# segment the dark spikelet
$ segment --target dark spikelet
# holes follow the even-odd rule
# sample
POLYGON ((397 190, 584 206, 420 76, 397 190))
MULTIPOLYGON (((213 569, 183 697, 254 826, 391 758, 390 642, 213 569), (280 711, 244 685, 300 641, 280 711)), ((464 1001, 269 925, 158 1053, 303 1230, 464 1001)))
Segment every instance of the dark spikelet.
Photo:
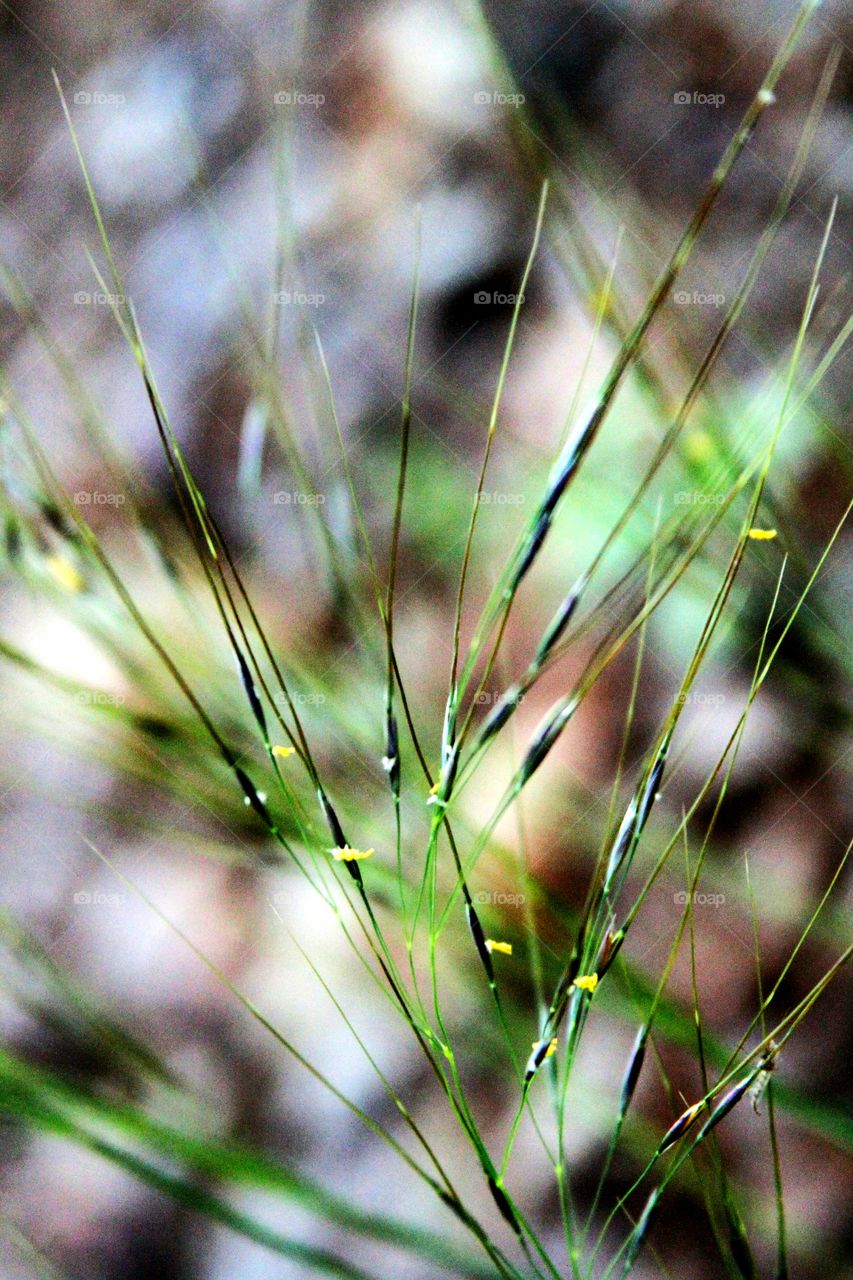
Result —
POLYGON ((667 1131, 659 1144, 655 1154, 659 1156, 673 1145, 683 1136, 696 1120, 704 1105, 702 1101, 693 1105, 680 1115, 667 1131))
POLYGON ((401 770, 400 769, 398 724, 394 712, 389 708, 386 713, 386 745, 383 766, 387 772, 391 789, 395 799, 399 799, 401 770))
MULTIPOLYGON (((322 788, 319 788, 317 793, 335 848, 343 849, 349 846, 342 829, 340 822, 332 805, 322 788)), ((359 887, 363 889, 363 878, 357 861, 347 860, 344 864, 351 877, 359 887)))
POLYGON ((335 848, 345 848, 348 844, 335 810, 322 788, 318 792, 318 798, 333 840, 335 848))
POLYGON ((567 441, 562 454, 556 463, 542 507, 543 511, 552 515, 566 488, 584 455, 589 444, 603 417, 606 406, 600 400, 594 407, 585 424, 567 441))
POLYGON ((21 532, 19 523, 13 515, 8 513, 5 524, 5 542, 6 552, 10 563, 18 563, 21 553, 21 532))
POLYGON ((442 1201, 464 1225, 470 1226, 471 1220, 464 1207, 456 1197, 452 1195, 443 1188, 439 1188, 437 1192, 438 1196, 442 1201))
POLYGON ((663 1187, 659 1186, 653 1190, 629 1239, 627 1246, 623 1265, 620 1275, 622 1280, 629 1275, 638 1257, 648 1231, 652 1216, 662 1192, 663 1187))
POLYGON ((536 734, 521 764, 518 775, 518 788, 522 788, 544 760, 576 708, 576 700, 571 700, 561 706, 536 734))
POLYGON ((550 527, 552 518, 551 514, 543 511, 530 534, 507 590, 507 597, 513 596, 532 565, 544 541, 550 527))
POLYGON ((605 885, 609 886, 623 860, 630 845, 635 828, 637 809, 636 797, 633 797, 626 811, 616 837, 608 862, 605 885))
POLYGON ((247 663, 240 649, 235 646, 235 652, 244 688, 253 714, 261 730, 265 742, 268 738, 266 717, 247 663))
POLYGON ((522 1234, 521 1227, 510 1203, 504 1192, 491 1175, 487 1177, 489 1189, 501 1215, 520 1238, 522 1234))
POLYGON ((42 516, 47 524, 58 534, 67 541, 75 542, 79 541, 77 533, 69 524, 60 509, 52 502, 44 500, 39 505, 42 516))
POLYGON ((646 1051, 646 1044, 648 1028, 644 1025, 638 1032, 623 1083, 620 1100, 620 1115, 624 1117, 629 1107, 632 1099, 643 1067, 646 1051))
POLYGON ((536 1044, 529 1057, 525 1069, 524 1081, 526 1085, 532 1080, 547 1056, 550 1041, 545 1036, 536 1044))
POLYGON ((599 960, 596 966, 596 971, 600 979, 607 972, 618 954, 624 941, 625 933, 624 929, 620 929, 616 932, 608 931, 601 949, 599 960))
POLYGON ((466 904, 465 909, 468 926, 490 983, 494 983, 494 970, 491 956, 486 944, 485 935, 477 913, 470 899, 466 904))
POLYGON ((517 685, 512 685, 504 694, 483 723, 477 741, 477 749, 484 747, 504 726, 517 706, 521 697, 521 688, 517 685))
POLYGON ((737 1104, 752 1085, 759 1073, 757 1068, 730 1090, 714 1109, 700 1131, 696 1139, 696 1145, 701 1142, 716 1125, 720 1123, 737 1104))
POLYGON ((250 778, 240 767, 235 765, 234 772, 251 807, 261 819, 270 831, 276 830, 273 820, 250 778))
POLYGON ((666 735, 660 749, 639 802, 637 816, 637 835, 641 832, 645 824, 654 802, 659 792, 673 731, 670 729, 666 735))
POLYGON ((533 667, 538 668, 544 663, 553 648, 564 633, 573 616, 588 580, 586 575, 581 576, 568 594, 543 635, 534 658, 533 667))
POLYGON ((619 829, 609 860, 605 880, 605 887, 609 888, 626 856, 630 853, 638 841, 659 791, 673 731, 671 727, 664 737, 647 778, 632 798, 619 829))

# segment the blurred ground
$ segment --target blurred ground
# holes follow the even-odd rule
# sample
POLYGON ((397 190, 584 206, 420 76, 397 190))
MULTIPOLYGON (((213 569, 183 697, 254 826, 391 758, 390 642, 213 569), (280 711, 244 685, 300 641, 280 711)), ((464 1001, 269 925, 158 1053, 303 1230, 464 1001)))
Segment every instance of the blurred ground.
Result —
MULTIPOLYGON (((252 394, 247 368, 277 320, 285 400, 303 422, 316 396, 300 355, 320 331, 353 463, 373 479, 372 531, 387 536, 387 455, 395 436, 418 209, 424 245, 415 428, 437 484, 414 494, 404 571, 417 586, 401 609, 399 644, 423 709, 436 709, 446 675, 444 647, 460 547, 441 540, 443 515, 473 483, 509 309, 532 237, 537 182, 518 158, 515 133, 553 160, 568 203, 531 279, 496 462, 496 493, 525 496, 527 475, 547 457, 586 355, 593 325, 575 267, 582 234, 608 260, 621 225, 625 292, 635 313, 729 138, 794 10, 790 3, 492 4, 487 11, 531 112, 532 127, 514 120, 465 4, 110 3, 4 4, 0 20, 2 258, 103 409, 128 462, 151 481, 153 509, 169 513, 167 478, 138 376, 85 255, 97 238, 50 71, 61 79, 171 418, 213 506, 251 568, 270 615, 301 586, 299 613, 279 610, 280 643, 309 636, 344 682, 348 651, 322 584, 305 582, 311 559, 281 521, 276 496, 297 490, 270 450, 256 501, 238 494, 236 477, 252 394), (297 255, 276 279, 276 173, 283 154, 297 255), (439 670, 421 669, 423 652, 443 654, 439 670)), ((173 830, 229 845, 239 814, 220 824, 196 797, 172 816, 118 782, 105 762, 40 740, 10 713, 1 814, 6 902, 35 928, 55 959, 95 987, 215 1102, 211 1126, 293 1159, 341 1191, 358 1183, 365 1204, 388 1207, 423 1221, 444 1221, 318 1090, 294 1088, 290 1069, 168 931, 94 865, 60 796, 75 795, 132 876, 304 1046, 330 1045, 344 1089, 364 1107, 378 1106, 374 1080, 301 968, 281 919, 322 950, 337 985, 358 999, 337 934, 273 881, 193 856, 173 830), (115 896, 81 910, 75 892, 115 896), (140 817, 161 823, 143 838, 140 817)), ((842 322, 850 262, 851 14, 841 3, 824 3, 778 93, 778 105, 749 148, 653 342, 666 396, 683 388, 683 361, 703 350, 777 196, 829 50, 840 41, 844 52, 798 195, 722 368, 744 390, 757 389, 794 333, 832 198, 840 197, 826 262, 831 287, 818 323, 824 339, 842 322)), ((845 660, 853 601, 843 575, 850 547, 831 562, 809 618, 781 655, 785 679, 756 711, 709 877, 729 886, 747 848, 762 892, 763 959, 770 972, 789 951, 849 841, 845 660)), ((9 1212, 75 1280, 232 1280, 309 1274, 224 1232, 202 1226, 100 1161, 49 1139, 4 1140, 3 1189, 9 1212)), ((582 896, 581 870, 605 814, 630 663, 607 680, 563 756, 565 791, 527 810, 535 871, 572 905, 582 896)), ((816 1280, 843 1273, 845 1166, 836 1148, 785 1117, 781 1136, 792 1205, 795 1276, 816 1280)), ((2 363, 74 493, 109 490, 38 331, 4 302, 0 311, 2 363)), ((746 888, 721 909, 700 912, 698 944, 714 1029, 732 1039, 756 1004, 746 888)), ((789 450, 780 505, 810 563, 838 520, 850 488, 821 429, 789 450)), ((734 721, 752 669, 737 644, 717 655, 673 796, 673 812, 694 793, 734 721)), ((834 1094, 850 1055, 836 993, 785 1059, 786 1077, 819 1101, 834 1094)), ((673 1275, 702 1278, 720 1275, 687 1190, 673 1201, 660 1225, 661 1248, 673 1275)), ((78 637, 17 604, 3 635, 108 685, 78 637)), ((99 1068, 8 1003, 2 1011, 5 1037, 40 1061, 98 1080, 99 1068)), ((750 1150, 749 1116, 737 1117, 729 1151, 750 1205, 766 1216, 771 1184, 765 1153, 750 1150)), ((659 690, 641 710, 638 738, 655 723, 686 653, 664 620, 648 641, 659 690)), ((603 443, 590 509, 629 492, 636 452, 603 443)), ((638 927, 636 957, 655 966, 676 921, 670 885, 638 927)), ((786 996, 793 1004, 837 954, 831 927, 808 950, 786 996)), ((608 1024, 589 1045, 589 1065, 605 1058, 616 1089, 632 1031, 608 1024)), ((820 412, 836 437, 848 411, 849 354, 823 387, 820 412)), ((593 1121, 571 1137, 581 1188, 600 1159, 601 1135, 593 1121)), ((328 512, 337 512, 342 489, 319 438, 310 442, 328 512)), ((510 636, 510 653, 525 653, 549 612, 535 599, 510 636)), ((762 584, 742 605, 747 625, 762 626, 777 568, 769 559, 762 584)), ((583 548, 565 545, 550 584, 581 568, 583 548)), ((34 1274, 2 1240, 3 1273, 12 1280, 34 1274)), ((292 1217, 299 1237, 341 1247, 309 1219, 292 1217)), ((497 1131, 507 1102, 484 1070, 480 1096, 495 1103, 497 1131)), ((614 348, 605 330, 593 355, 590 387, 614 348)), ((403 1055, 389 1064, 420 1089, 419 1064, 403 1055)), ((376 1035, 388 1010, 365 1000, 361 1013, 376 1035)), ((562 683, 523 712, 530 730, 562 683)), ((400 1257, 394 1279, 436 1274, 400 1257)), ((329 759, 342 773, 362 767, 329 743, 329 759)), ((673 990, 689 999, 689 969, 677 968, 673 990)), ((384 1264, 365 1253, 358 1260, 384 1280, 384 1264)), ((545 1193, 530 1174, 529 1202, 545 1193)), ((475 1169, 465 1190, 482 1195, 475 1169)))

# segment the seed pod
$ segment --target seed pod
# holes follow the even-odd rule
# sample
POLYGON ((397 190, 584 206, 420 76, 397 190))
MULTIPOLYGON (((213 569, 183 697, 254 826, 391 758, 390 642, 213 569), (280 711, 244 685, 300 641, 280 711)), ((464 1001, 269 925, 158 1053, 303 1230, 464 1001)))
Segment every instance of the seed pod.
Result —
POLYGON ((465 907, 467 921, 475 946, 485 969, 490 984, 494 984, 494 970, 490 952, 487 946, 484 932, 480 921, 472 902, 468 900, 465 907))
MULTIPOLYGON (((335 848, 343 849, 350 847, 334 809, 322 788, 318 788, 318 798, 329 828, 335 848)), ((348 860, 344 863, 350 875, 361 889, 363 886, 363 879, 358 860, 348 860)))
POLYGON ((546 630, 537 649, 532 665, 536 670, 542 665, 551 651, 565 631, 574 613, 582 593, 588 583, 588 576, 584 573, 574 585, 568 594, 546 630))
POLYGON ((693 1145, 698 1145, 716 1125, 721 1122, 741 1099, 751 1086, 759 1074, 761 1068, 757 1068, 730 1090, 726 1094, 712 1112, 700 1131, 693 1145))
POLYGON ((624 928, 614 932, 610 929, 604 939, 596 969, 600 979, 605 974, 617 956, 625 937, 624 928))
POLYGON ((557 710, 539 727, 518 771, 518 788, 523 787, 544 760, 576 708, 577 698, 562 699, 557 705, 557 710))
POLYGON ((388 776, 392 792, 395 798, 399 800, 400 790, 400 769, 398 728, 396 718, 392 709, 388 708, 386 712, 386 748, 382 764, 388 776))
POLYGON ((333 840, 335 847, 343 848, 348 846, 348 842, 345 837, 340 823, 331 803, 323 790, 319 788, 317 794, 333 840))
POLYGON ((507 596, 512 597, 531 566, 542 545, 550 527, 552 518, 550 513, 543 511, 529 536, 507 591, 507 596))
POLYGON ((270 831, 276 831, 275 825, 270 814, 250 778, 239 766, 234 766, 234 771, 237 778, 251 807, 261 819, 270 831))
POLYGON ((265 742, 268 738, 266 717, 247 663, 240 649, 235 646, 235 652, 242 681, 251 709, 260 728, 265 742))
POLYGON ((522 1234, 521 1228, 513 1209, 505 1193, 492 1176, 488 1174, 487 1179, 489 1188, 501 1215, 520 1238, 522 1234))
POLYGON ((522 695, 520 687, 516 684, 505 691, 498 702, 482 724, 475 749, 480 750, 499 732, 517 706, 522 695))
POLYGON ((658 1186, 653 1190, 633 1231, 628 1241, 622 1270, 620 1274, 622 1280, 629 1275, 637 1259, 649 1227, 650 1220, 662 1193, 662 1187, 658 1186))
POLYGON ((16 517, 10 513, 6 515, 5 530, 5 538, 6 552, 10 563, 15 564, 20 560, 21 552, 21 527, 16 517))
POLYGON ((638 1032, 623 1083, 620 1100, 620 1117, 624 1117, 632 1100, 641 1072, 645 1058, 648 1027, 643 1025, 638 1032))
POLYGON ((641 783, 627 809, 612 849, 605 878, 605 892, 609 888, 626 856, 630 855, 639 839, 659 790, 673 732, 674 725, 666 733, 645 782, 641 783))
POLYGON ((529 1084, 544 1061, 556 1051, 556 1040, 546 1034, 534 1044, 525 1067, 524 1081, 525 1085, 529 1084))
POLYGON ((660 1142, 655 1153, 655 1159, 677 1142, 695 1121, 705 1105, 703 1100, 686 1109, 670 1127, 660 1142))

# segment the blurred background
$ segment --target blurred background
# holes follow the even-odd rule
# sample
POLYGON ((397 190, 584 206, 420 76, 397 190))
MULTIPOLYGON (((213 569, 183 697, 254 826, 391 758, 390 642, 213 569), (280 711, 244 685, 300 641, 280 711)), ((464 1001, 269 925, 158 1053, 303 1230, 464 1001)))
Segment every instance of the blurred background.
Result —
MULTIPOLYGON (((393 829, 383 776, 379 622, 355 626, 317 552, 317 513, 370 600, 314 340, 321 340, 346 446, 380 565, 386 562, 396 470, 408 307, 420 228, 421 296, 414 375, 413 457, 404 528, 396 646, 432 759, 437 758, 459 563, 501 354, 532 235, 542 174, 553 178, 545 232, 526 292, 481 518, 465 623, 469 630, 545 479, 568 413, 590 398, 667 257, 797 10, 790 2, 488 3, 290 3, 257 1, 15 3, 1 8, 0 342, 10 421, 25 411, 59 475, 120 562, 137 599, 235 733, 251 731, 215 616, 192 569, 140 375, 113 316, 106 265, 51 69, 60 80, 173 428, 243 568, 277 647, 299 674, 300 702, 342 809, 379 845, 393 829), (296 475, 269 423, 272 397, 309 467, 296 475), (132 511, 160 535, 148 561, 131 547, 132 511), (613 261, 616 302, 602 314, 602 282, 613 261)), ((124 638, 108 588, 87 585, 86 617, 39 590, 62 530, 41 510, 42 577, 4 573, 2 641, 64 679, 47 687, 16 661, 4 667, 0 813, 4 888, 0 990, 4 1044, 17 1056, 92 1092, 257 1148, 341 1194, 464 1243, 464 1232, 333 1099, 305 1079, 176 935, 95 858, 87 838, 107 853, 302 1050, 323 1059, 346 1094, 393 1125, 385 1095, 295 945, 323 956, 324 974, 445 1148, 458 1151, 460 1186, 499 1232, 499 1218, 419 1059, 374 991, 365 992, 335 922, 285 869, 257 869, 263 844, 252 814, 223 790, 214 762, 190 759, 185 712, 140 642, 124 638), (199 1110, 101 1046, 57 998, 66 978, 138 1038, 204 1103, 199 1110)), ((823 3, 649 339, 646 364, 625 386, 512 623, 484 708, 525 666, 559 599, 596 552, 634 488, 736 290, 784 182, 829 57, 839 59, 801 181, 751 298, 667 472, 606 565, 609 586, 648 542, 655 520, 720 493, 720 468, 780 406, 785 369, 834 197, 838 199, 810 341, 811 369, 848 316, 850 266, 852 14, 839 0, 823 3)), ((850 546, 841 535, 751 717, 694 912, 704 1014, 719 1044, 734 1045, 758 1006, 746 856, 756 897, 763 979, 771 986, 830 882, 850 840, 850 546)), ((182 1208, 92 1151, 3 1122, 0 1257, 8 1280, 54 1273, 82 1280, 259 1280, 316 1274, 182 1208)), ((780 538, 756 546, 690 707, 653 849, 697 793, 739 717, 782 563, 789 556, 779 611, 789 611, 850 498, 848 351, 783 435, 763 514, 780 538)), ((515 861, 522 844, 546 906, 540 928, 560 955, 605 831, 636 653, 630 648, 607 673, 478 874, 492 927, 522 939, 525 923, 515 861)), ((849 1253, 849 1130, 840 1100, 850 1060, 849 989, 837 984, 781 1059, 779 1118, 793 1277, 842 1276, 849 1253)), ((637 713, 626 755, 631 781, 677 689, 739 525, 735 512, 649 627, 637 713)), ((579 1071, 588 1106, 568 1139, 579 1197, 589 1203, 638 1015, 627 987, 591 1024, 579 1071)), ((338 1252, 382 1280, 472 1273, 330 1226, 304 1206, 247 1188, 226 1197, 314 1247, 338 1252)), ((460 928, 449 998, 453 1023, 471 1056, 471 1087, 496 1142, 511 1118, 515 1095, 494 1067, 481 982, 460 928)), ((765 1122, 744 1107, 721 1138, 762 1276, 773 1274, 773 1182, 765 1122)), ((694 1178, 676 1184, 637 1276, 717 1277, 723 1274, 694 1178)), ((850 878, 843 878, 778 994, 785 1011, 805 995, 848 940, 850 878)), ((654 891, 631 936, 630 957, 640 993, 659 975, 679 918, 680 865, 654 891)), ((608 1192, 625 1191, 674 1113, 650 1061, 608 1192)), ((688 954, 675 966, 660 1053, 679 1092, 697 1097, 688 954)), ((555 1241, 560 1226, 545 1163, 528 1135, 511 1169, 521 1200, 555 1241)), ((592 634, 524 702, 515 732, 518 750, 594 650, 592 634)), ((459 819, 474 832, 497 803, 514 746, 488 757, 459 819)), ((3 433, 6 508, 25 500, 11 428, 3 433)), ((536 1030, 523 974, 508 993, 521 1027, 536 1030)))

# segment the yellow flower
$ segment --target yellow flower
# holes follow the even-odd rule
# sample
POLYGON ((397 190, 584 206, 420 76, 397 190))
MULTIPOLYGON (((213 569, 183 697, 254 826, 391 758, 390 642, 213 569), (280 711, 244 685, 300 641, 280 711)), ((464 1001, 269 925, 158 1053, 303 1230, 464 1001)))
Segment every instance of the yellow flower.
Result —
POLYGON ((352 848, 348 846, 333 848, 332 853, 335 860, 347 862, 361 860, 371 857, 376 851, 372 848, 364 851, 352 848))
POLYGON ((485 946, 490 953, 499 952, 503 953, 507 955, 512 955, 512 944, 507 942, 490 939, 485 939, 485 946))
MULTIPOLYGON (((552 1057, 557 1051, 557 1038, 556 1036, 548 1042, 547 1049, 542 1058, 543 1063, 548 1057, 552 1057)), ((545 1041, 535 1041, 529 1046, 537 1056, 545 1041)))
POLYGON ((688 434, 684 440, 684 449, 689 459, 696 463, 701 463, 709 460, 714 454, 715 448, 713 439, 705 430, 697 429, 688 434))
POLYGON ((778 532, 774 529, 762 529, 754 527, 749 530, 748 535, 749 539, 758 541, 771 540, 776 538, 778 532))
POLYGON ((593 973, 589 975, 579 976, 574 981, 572 985, 578 989, 587 991, 593 994, 598 984, 598 975, 593 973))
POLYGON ((287 759, 292 755, 296 753, 296 748, 292 746, 275 745, 272 749, 273 755, 283 759, 287 759))
POLYGON ((45 563, 47 569, 57 584, 69 593, 78 593, 82 591, 85 584, 82 576, 74 565, 67 559, 60 555, 51 555, 46 558, 45 563))

